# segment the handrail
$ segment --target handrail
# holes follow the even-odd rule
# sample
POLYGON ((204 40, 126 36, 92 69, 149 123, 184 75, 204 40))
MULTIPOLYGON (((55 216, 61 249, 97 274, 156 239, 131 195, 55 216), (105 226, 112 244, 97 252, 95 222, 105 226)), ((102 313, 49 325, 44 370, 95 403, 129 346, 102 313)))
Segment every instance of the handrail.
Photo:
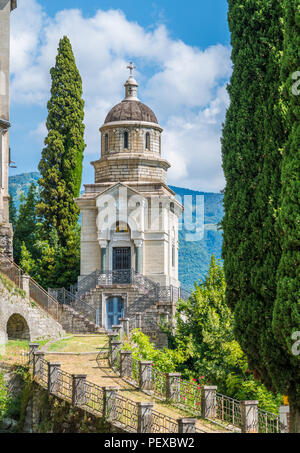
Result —
POLYGON ((93 307, 81 299, 64 288, 59 288, 57 289, 48 289, 48 294, 50 294, 57 299, 58 302, 62 305, 67 305, 74 309, 74 310, 79 312, 83 314, 86 318, 95 324, 97 324, 97 310, 93 307))
POLYGON ((166 286, 162 286, 142 274, 137 272, 133 269, 101 271, 97 269, 96 270, 82 279, 77 283, 70 286, 70 292, 79 296, 87 292, 92 289, 96 288, 97 285, 108 286, 115 284, 134 284, 147 293, 151 291, 155 292, 154 298, 161 301, 172 302, 177 302, 180 298, 187 300, 191 293, 181 287, 177 288, 172 285, 166 286))
MULTIPOLYGON (((52 296, 43 288, 31 277, 29 277, 29 296, 39 305, 45 310, 54 318, 57 320, 59 319, 60 305, 56 299, 52 296)), ((27 274, 13 261, 8 257, 2 253, 0 253, 0 271, 4 273, 11 280, 22 290, 22 277, 27 274), (11 268, 17 272, 18 279, 14 278, 11 272, 11 268), (9 264, 11 266, 10 270, 4 267, 3 260, 5 264, 9 264)))

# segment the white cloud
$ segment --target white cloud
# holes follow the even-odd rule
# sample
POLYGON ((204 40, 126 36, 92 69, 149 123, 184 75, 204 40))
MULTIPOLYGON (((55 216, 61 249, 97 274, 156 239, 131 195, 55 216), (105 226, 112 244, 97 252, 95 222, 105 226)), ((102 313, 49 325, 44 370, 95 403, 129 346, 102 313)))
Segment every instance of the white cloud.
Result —
MULTIPOLYGON (((123 98, 123 85, 128 73, 126 67, 129 60, 133 59, 139 67, 136 76, 140 83, 140 98, 153 108, 165 130, 163 154, 173 164, 169 174, 169 183, 204 190, 220 190, 224 184, 221 166, 220 145, 220 125, 223 120, 228 99, 223 85, 230 75, 231 67, 229 49, 221 45, 215 45, 203 50, 189 46, 179 40, 171 39, 165 26, 161 25, 148 32, 135 22, 130 22, 120 10, 98 11, 93 17, 84 18, 80 10, 62 10, 53 18, 48 17, 36 0, 19 0, 17 9, 12 16, 12 102, 23 105, 44 107, 49 97, 50 83, 49 69, 54 65, 59 39, 66 34, 71 40, 77 64, 83 79, 84 98, 86 103, 85 116, 88 161, 90 156, 100 151, 99 129, 109 109, 123 98), (152 70, 147 80, 144 73, 150 66, 152 70)), ((44 121, 38 121, 33 134, 38 138, 45 132, 44 121)))

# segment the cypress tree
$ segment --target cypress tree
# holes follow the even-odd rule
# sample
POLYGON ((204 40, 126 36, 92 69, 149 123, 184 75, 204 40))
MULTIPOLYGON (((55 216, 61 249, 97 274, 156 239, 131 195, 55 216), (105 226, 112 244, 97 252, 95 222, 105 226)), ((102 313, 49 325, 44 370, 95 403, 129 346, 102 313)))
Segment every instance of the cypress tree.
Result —
POLYGON ((282 372, 288 364, 282 348, 272 330, 272 317, 276 292, 276 274, 280 258, 280 244, 276 235, 276 220, 280 191, 280 169, 282 148, 285 138, 280 99, 280 62, 283 43, 282 14, 282 0, 229 0, 229 21, 232 43, 232 57, 234 68, 229 89, 231 104, 227 113, 222 142, 223 166, 226 179, 224 198, 225 215, 223 221, 224 238, 223 253, 226 282, 226 300, 235 313, 235 335, 247 355, 250 367, 255 377, 259 379, 272 391, 282 391, 282 372))
POLYGON ((79 218, 79 210, 73 199, 79 196, 82 174, 83 153, 85 148, 84 137, 84 102, 82 98, 82 81, 75 60, 69 39, 65 37, 60 40, 55 66, 50 71, 52 80, 51 97, 48 103, 48 116, 46 124, 48 132, 39 167, 41 175, 39 182, 41 188, 40 201, 38 205, 38 212, 42 219, 45 238, 48 238, 52 229, 56 228, 60 243, 64 248, 69 240, 70 231, 74 230, 79 218))
POLYGON ((37 257, 37 252, 35 246, 38 234, 37 218, 36 214, 37 192, 36 186, 32 183, 27 194, 26 198, 22 194, 18 217, 15 223, 14 236, 14 256, 17 263, 19 263, 21 258, 21 250, 23 241, 29 253, 35 258, 37 257))
POLYGON ((286 127, 289 133, 287 141, 283 151, 281 184, 282 182, 278 226, 282 247, 282 251, 277 280, 277 298, 275 306, 273 325, 289 363, 286 369, 282 370, 282 385, 288 393, 291 412, 291 432, 300 432, 300 356, 294 355, 292 347, 297 338, 292 339, 292 334, 300 331, 300 96, 299 85, 295 80, 299 80, 300 62, 300 7, 299 0, 284 0, 284 7, 285 12, 284 21, 284 49, 282 65, 282 79, 284 87, 283 97, 286 113, 286 127))

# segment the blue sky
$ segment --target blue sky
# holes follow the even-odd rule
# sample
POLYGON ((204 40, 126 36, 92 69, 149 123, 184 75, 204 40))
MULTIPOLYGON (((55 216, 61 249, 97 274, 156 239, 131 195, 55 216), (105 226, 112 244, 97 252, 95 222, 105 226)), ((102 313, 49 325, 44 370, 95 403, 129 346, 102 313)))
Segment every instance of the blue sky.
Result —
POLYGON ((94 175, 90 162, 100 156, 100 139, 99 130, 109 109, 123 98, 123 85, 127 77, 126 63, 133 59, 137 67, 136 77, 139 83, 139 98, 154 110, 164 130, 163 145, 163 154, 172 164, 168 180, 170 184, 199 190, 218 191, 225 185, 221 165, 220 134, 228 102, 226 86, 231 73, 230 40, 227 22, 227 0, 188 0, 185 7, 183 2, 166 0, 142 2, 135 0, 102 0, 18 0, 18 9, 12 13, 11 118, 13 125, 11 132, 11 145, 13 158, 18 168, 10 173, 15 174, 30 171, 36 171, 46 133, 45 124, 50 87, 49 69, 54 63, 59 39, 65 34, 70 38, 78 67, 83 78, 83 96, 86 103, 85 112, 86 133, 85 138, 87 145, 84 162, 83 183, 93 182, 94 175))

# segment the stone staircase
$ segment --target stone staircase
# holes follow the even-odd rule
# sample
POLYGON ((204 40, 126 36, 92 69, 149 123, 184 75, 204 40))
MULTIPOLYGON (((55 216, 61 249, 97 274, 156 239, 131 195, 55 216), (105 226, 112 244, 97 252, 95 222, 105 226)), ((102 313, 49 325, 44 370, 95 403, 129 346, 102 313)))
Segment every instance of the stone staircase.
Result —
POLYGON ((71 307, 67 305, 61 305, 61 312, 60 321, 65 331, 70 333, 77 334, 85 334, 89 333, 102 334, 106 334, 105 329, 101 328, 81 314, 76 311, 71 307))

